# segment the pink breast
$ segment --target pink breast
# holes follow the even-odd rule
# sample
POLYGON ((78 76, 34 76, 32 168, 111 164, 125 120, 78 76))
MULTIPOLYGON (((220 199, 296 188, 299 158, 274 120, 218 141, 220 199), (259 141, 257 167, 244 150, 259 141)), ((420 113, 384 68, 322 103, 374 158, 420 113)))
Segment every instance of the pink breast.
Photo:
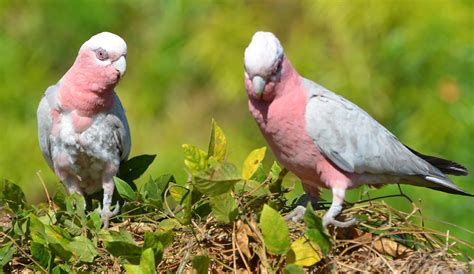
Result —
POLYGON ((308 93, 304 88, 298 87, 289 92, 285 92, 283 96, 277 96, 269 105, 259 101, 249 101, 249 107, 252 114, 256 120, 265 138, 269 144, 277 160, 307 184, 310 183, 315 186, 322 187, 333 187, 337 185, 347 186, 348 182, 347 176, 337 168, 322 155, 312 139, 307 133, 305 123, 305 115, 308 93))

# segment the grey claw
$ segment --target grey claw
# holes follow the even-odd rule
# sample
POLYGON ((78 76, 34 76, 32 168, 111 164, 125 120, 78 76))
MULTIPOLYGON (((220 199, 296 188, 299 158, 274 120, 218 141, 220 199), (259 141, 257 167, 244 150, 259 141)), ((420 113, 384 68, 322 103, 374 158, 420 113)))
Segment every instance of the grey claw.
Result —
POLYGON ((353 218, 349 220, 345 221, 339 221, 333 218, 323 218, 323 226, 326 227, 330 224, 335 225, 333 226, 338 227, 345 228, 350 227, 354 225, 358 222, 358 220, 357 218, 353 218))
POLYGON ((117 215, 118 215, 118 214, 120 211, 120 204, 118 200, 116 204, 116 205, 113 211, 111 216, 109 217, 113 217, 117 215))
POLYGON ((289 214, 285 216, 285 221, 290 221, 297 222, 301 221, 304 217, 305 211, 306 213, 306 209, 304 206, 298 205, 297 207, 292 210, 289 214))

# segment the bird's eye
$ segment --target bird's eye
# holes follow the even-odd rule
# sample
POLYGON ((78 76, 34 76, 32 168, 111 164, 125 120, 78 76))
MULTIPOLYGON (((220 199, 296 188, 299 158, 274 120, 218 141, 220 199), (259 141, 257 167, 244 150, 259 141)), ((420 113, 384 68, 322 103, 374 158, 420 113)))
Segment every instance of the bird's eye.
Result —
POLYGON ((96 56, 99 60, 103 61, 109 58, 108 55, 107 51, 101 48, 97 48, 99 49, 95 50, 96 54, 96 56))
POLYGON ((281 69, 283 60, 283 58, 280 58, 278 61, 277 65, 275 66, 274 67, 272 71, 273 76, 274 75, 278 73, 281 69))

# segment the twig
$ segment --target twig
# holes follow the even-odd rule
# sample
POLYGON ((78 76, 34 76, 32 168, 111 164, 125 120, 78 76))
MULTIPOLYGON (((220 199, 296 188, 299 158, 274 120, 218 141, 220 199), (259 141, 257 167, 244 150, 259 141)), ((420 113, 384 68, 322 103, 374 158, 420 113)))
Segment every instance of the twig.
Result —
MULTIPOLYGON (((248 272, 249 273, 251 273, 250 267, 249 267, 243 254, 238 244, 236 244, 237 249, 248 272)), ((234 242, 234 238, 236 237, 235 234, 235 227, 236 225, 234 221, 233 230, 233 236, 232 234, 233 240, 233 244, 234 242)), ((234 257, 234 262, 235 260, 235 255, 234 257)))
POLYGON ((236 251, 235 234, 235 222, 233 223, 232 240, 232 249, 233 265, 233 272, 236 273, 237 273, 236 258, 235 249, 236 251))
POLYGON ((48 190, 42 177, 41 176, 41 170, 38 170, 36 173, 43 187, 46 194, 47 199, 48 203, 48 206, 53 209, 54 209, 51 197, 50 196, 48 190))

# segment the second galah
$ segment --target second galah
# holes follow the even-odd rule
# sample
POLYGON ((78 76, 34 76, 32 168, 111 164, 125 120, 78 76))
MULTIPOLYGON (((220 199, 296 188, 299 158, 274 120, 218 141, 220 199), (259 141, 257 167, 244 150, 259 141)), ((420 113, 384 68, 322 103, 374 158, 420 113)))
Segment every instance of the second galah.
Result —
POLYGON ((320 187, 332 189, 332 204, 322 219, 325 227, 330 224, 341 227, 349 226, 355 223, 355 218, 345 222, 334 219, 341 213, 346 190, 365 184, 375 186, 392 183, 421 186, 449 193, 472 196, 454 184, 445 174, 467 175, 467 169, 452 161, 421 154, 404 145, 391 133, 357 105, 319 85, 299 75, 285 55, 279 40, 270 32, 256 32, 246 50, 244 59, 245 71, 245 85, 249 100, 249 109, 278 161, 300 178, 306 193, 313 197, 318 197, 320 187))
POLYGON ((111 211, 112 196, 115 188, 113 178, 119 170, 120 162, 126 160, 130 151, 131 142, 129 128, 123 107, 114 89, 125 72, 126 64, 127 45, 121 37, 108 32, 103 32, 93 36, 81 46, 77 57, 73 65, 57 83, 47 89, 39 105, 37 112, 39 140, 41 150, 48 164, 64 184, 70 194, 77 193, 83 195, 88 195, 103 190, 102 208, 99 208, 104 227, 108 226, 109 218, 117 214, 119 210, 119 204, 111 211))

